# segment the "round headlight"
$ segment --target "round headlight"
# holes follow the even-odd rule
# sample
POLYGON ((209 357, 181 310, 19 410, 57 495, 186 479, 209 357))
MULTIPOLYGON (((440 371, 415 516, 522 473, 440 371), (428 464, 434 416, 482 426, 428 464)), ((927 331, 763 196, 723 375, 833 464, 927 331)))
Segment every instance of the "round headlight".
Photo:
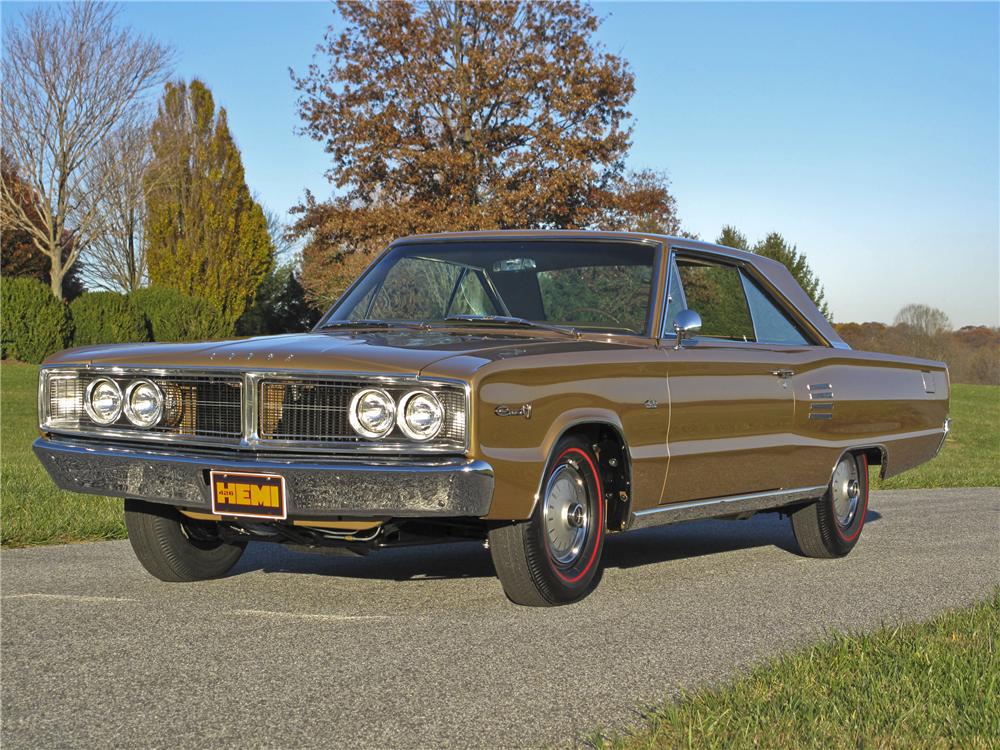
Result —
POLYGON ((382 438, 392 430, 396 411, 395 403, 390 395, 380 389, 363 389, 353 396, 349 409, 349 418, 352 428, 359 434, 368 438, 382 438))
POLYGON ((115 381, 105 378, 100 378, 91 382, 87 387, 84 400, 84 407, 89 417, 96 423, 100 425, 109 425, 118 420, 122 412, 123 404, 123 397, 121 389, 115 381))
POLYGON ((162 392, 156 384, 148 380, 135 380, 126 389, 124 410, 127 417, 135 426, 142 428, 148 428, 157 424, 161 419, 164 408, 164 397, 162 392))
POLYGON ((405 395, 401 401, 397 421, 400 428, 409 438, 416 440, 427 440, 436 436, 442 427, 444 420, 444 409, 437 397, 427 391, 411 391, 405 395))

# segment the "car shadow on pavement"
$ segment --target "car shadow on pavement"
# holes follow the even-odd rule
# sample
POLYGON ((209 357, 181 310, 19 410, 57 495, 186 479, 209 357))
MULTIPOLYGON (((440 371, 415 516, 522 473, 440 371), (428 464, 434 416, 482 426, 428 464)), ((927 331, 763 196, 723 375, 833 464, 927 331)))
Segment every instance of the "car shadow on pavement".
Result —
POLYGON ((250 544, 231 575, 254 571, 303 573, 350 578, 405 581, 416 580, 493 577, 495 573, 488 551, 478 541, 449 543, 382 549, 365 556, 304 552, 278 544, 260 543, 250 544))
MULTIPOLYGON (((417 581, 421 580, 493 577, 495 573, 488 551, 479 542, 458 542, 454 543, 384 549, 362 556, 302 552, 282 545, 262 543, 251 544, 231 574, 236 575, 253 571, 301 573, 373 580, 417 581)), ((603 555, 604 567, 629 568, 675 560, 770 546, 795 555, 800 555, 788 518, 767 512, 745 520, 704 520, 639 530, 608 538, 603 555)), ((881 513, 868 509, 866 524, 881 520, 881 513)))
MULTIPOLYGON (((795 555, 801 554, 793 533, 790 518, 774 513, 762 513, 745 520, 707 519, 634 531, 620 536, 609 537, 604 550, 603 561, 605 567, 629 568, 649 564, 755 548, 771 546, 795 555)), ((868 509, 865 518, 866 524, 881 520, 881 513, 868 509)))

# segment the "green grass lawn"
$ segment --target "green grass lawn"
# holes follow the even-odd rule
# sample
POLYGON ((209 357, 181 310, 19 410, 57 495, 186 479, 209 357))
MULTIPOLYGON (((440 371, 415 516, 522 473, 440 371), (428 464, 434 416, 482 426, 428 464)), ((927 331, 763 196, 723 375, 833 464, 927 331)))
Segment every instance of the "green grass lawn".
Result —
POLYGON ((838 635, 825 642, 759 667, 724 687, 688 693, 646 714, 644 727, 630 733, 606 737, 596 733, 589 741, 598 749, 643 750, 674 748, 734 749, 743 748, 813 748, 827 750, 870 748, 1000 748, 1000 589, 988 601, 969 609, 946 613, 928 622, 858 635, 838 635))
POLYGON ((1000 486, 1000 386, 954 384, 952 388, 950 410, 953 428, 941 453, 933 460, 885 481, 877 480, 877 468, 872 471, 872 489, 910 489, 939 487, 1000 486))
MULTIPOLYGON (((5 547, 85 540, 123 538, 125 534, 121 501, 113 498, 101 498, 60 491, 56 488, 31 451, 31 444, 36 436, 36 394, 37 366, 4 361, 0 367, 0 463, 2 474, 0 493, 0 540, 5 547)), ((873 488, 911 488, 949 486, 1000 486, 1000 386, 954 385, 952 395, 952 412, 954 427, 941 454, 931 462, 885 482, 874 481, 873 488)))
POLYGON ((15 546, 102 539, 124 538, 126 534, 121 500, 59 491, 30 449, 37 435, 37 366, 6 362, 0 363, 0 541, 5 546, 15 546))

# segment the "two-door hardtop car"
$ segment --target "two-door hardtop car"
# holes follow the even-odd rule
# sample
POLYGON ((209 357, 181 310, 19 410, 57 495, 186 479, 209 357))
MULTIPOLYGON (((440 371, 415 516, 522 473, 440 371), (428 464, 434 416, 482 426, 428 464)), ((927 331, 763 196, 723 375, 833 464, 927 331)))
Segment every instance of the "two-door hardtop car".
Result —
POLYGON ((93 346, 55 354, 40 371, 37 454, 60 488, 123 498, 130 541, 145 569, 162 580, 185 581, 226 575, 251 539, 361 553, 391 545, 477 539, 486 542, 507 597, 520 604, 549 605, 578 601, 596 584, 606 533, 706 517, 743 518, 764 510, 788 514, 803 555, 842 557, 856 544, 865 521, 870 464, 889 477, 936 455, 948 431, 949 378, 944 363, 850 350, 783 265, 758 255, 686 239, 633 233, 553 231, 465 233, 408 237, 390 245, 309 333, 206 343, 93 346))

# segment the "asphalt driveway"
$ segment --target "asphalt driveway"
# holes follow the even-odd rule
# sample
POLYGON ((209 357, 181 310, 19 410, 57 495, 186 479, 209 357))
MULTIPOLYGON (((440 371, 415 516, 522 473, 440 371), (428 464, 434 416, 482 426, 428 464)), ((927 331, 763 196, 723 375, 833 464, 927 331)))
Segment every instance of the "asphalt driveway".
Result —
POLYGON ((678 689, 723 679, 783 649, 814 641, 832 629, 858 629, 920 618, 983 598, 1000 582, 1000 490, 993 488, 881 492, 873 496, 863 540, 847 559, 826 562, 799 557, 787 521, 770 515, 737 522, 711 521, 640 531, 607 540, 605 578, 595 594, 575 606, 546 610, 519 608, 505 601, 487 552, 474 543, 395 550, 360 559, 309 555, 253 544, 230 578, 199 584, 162 584, 143 573, 125 541, 5 551, 0 556, 3 748, 106 746, 155 747, 515 747, 571 744, 594 727, 634 722, 640 705, 660 700, 678 689))

